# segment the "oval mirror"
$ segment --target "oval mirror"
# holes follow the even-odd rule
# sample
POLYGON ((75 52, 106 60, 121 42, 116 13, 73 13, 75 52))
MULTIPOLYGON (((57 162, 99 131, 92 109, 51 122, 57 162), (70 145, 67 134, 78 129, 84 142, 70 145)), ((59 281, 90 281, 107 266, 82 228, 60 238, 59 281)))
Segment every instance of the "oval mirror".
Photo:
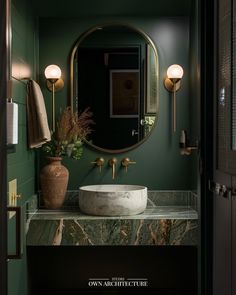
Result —
POLYGON ((79 112, 88 107, 92 110, 94 120, 93 131, 87 141, 87 144, 102 151, 112 153, 123 152, 133 148, 142 143, 149 135, 157 120, 159 100, 158 93, 158 79, 159 75, 158 70, 158 57, 156 48, 153 42, 144 32, 132 27, 125 25, 105 25, 92 28, 83 34, 77 41, 73 49, 71 56, 71 105, 73 109, 79 112))

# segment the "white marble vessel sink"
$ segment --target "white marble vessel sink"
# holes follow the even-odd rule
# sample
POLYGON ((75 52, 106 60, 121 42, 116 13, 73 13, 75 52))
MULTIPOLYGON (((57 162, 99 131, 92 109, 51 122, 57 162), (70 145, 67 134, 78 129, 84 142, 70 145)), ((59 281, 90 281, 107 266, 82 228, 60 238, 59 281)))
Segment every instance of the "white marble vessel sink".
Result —
POLYGON ((147 188, 143 186, 133 185, 91 185, 87 186, 80 187, 79 192, 79 204, 80 210, 84 213, 91 215, 108 216, 115 216, 134 215, 142 213, 145 209, 147 204, 147 188))

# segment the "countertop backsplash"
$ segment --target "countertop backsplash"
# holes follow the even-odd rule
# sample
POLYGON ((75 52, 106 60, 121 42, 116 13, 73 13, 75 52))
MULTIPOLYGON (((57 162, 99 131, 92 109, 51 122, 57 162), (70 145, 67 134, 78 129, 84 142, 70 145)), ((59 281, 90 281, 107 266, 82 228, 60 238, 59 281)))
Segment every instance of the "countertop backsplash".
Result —
MULTIPOLYGON (((159 206, 186 206, 191 208, 197 211, 197 195, 196 193, 192 191, 188 191, 172 190, 171 191, 165 190, 148 190, 148 201, 147 205, 148 207, 159 206)), ((64 204, 62 208, 63 209, 77 209, 78 206, 79 208, 78 198, 79 190, 69 190, 71 191, 67 191, 67 192, 64 204)), ((43 200, 41 199, 40 192, 38 193, 39 197, 39 209, 44 209, 43 200)))

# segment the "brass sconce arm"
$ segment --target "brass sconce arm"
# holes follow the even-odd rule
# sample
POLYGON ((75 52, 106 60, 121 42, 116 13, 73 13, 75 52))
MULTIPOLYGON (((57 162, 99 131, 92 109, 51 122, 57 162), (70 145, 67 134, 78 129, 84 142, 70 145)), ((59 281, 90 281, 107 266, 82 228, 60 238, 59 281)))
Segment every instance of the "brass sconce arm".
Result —
POLYGON ((136 162, 134 161, 132 161, 128 158, 123 158, 121 162, 121 166, 125 167, 127 173, 128 167, 131 163, 132 164, 136 164, 136 162))
POLYGON ((164 80, 164 85, 165 87, 168 91, 173 93, 172 113, 172 120, 173 128, 173 132, 176 132, 176 93, 180 88, 181 84, 181 80, 183 76, 183 72, 184 74, 182 67, 176 64, 174 64, 169 67, 167 71, 167 76, 164 80))
POLYGON ((48 90, 52 92, 52 130, 54 133, 56 124, 55 121, 55 92, 63 88, 64 84, 64 82, 61 78, 61 69, 56 65, 50 65, 46 67, 45 72, 46 82, 48 90))

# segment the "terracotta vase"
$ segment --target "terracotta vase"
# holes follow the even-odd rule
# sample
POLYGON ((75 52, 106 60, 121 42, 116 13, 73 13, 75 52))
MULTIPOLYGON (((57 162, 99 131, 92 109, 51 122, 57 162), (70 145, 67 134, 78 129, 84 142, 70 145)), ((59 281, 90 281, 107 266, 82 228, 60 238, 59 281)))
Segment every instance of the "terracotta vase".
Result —
POLYGON ((68 181, 69 177, 69 173, 66 167, 61 164, 62 158, 58 157, 48 157, 49 164, 43 167, 40 173, 41 190, 42 198, 43 198, 45 207, 49 209, 58 209, 62 206, 64 202, 67 189, 68 181))

